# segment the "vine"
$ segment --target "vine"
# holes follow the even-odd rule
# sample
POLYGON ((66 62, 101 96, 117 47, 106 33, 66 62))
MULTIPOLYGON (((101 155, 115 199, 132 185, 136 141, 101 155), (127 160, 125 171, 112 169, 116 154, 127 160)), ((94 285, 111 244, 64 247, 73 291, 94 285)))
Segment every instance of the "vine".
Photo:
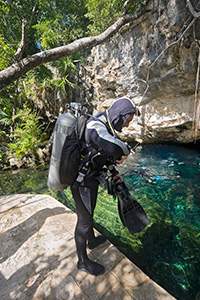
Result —
POLYGON ((194 134, 194 141, 196 142, 197 135, 200 128, 200 105, 199 88, 199 82, 200 64, 200 51, 199 40, 198 42, 198 46, 199 52, 198 59, 198 63, 196 77, 195 97, 194 105, 193 120, 193 127, 192 127, 194 134))
MULTIPOLYGON (((193 125, 192 129, 194 134, 194 141, 196 142, 198 131, 200 128, 200 106, 199 87, 199 82, 200 64, 200 41, 195 38, 196 43, 199 51, 198 56, 197 70, 196 77, 195 96, 194 106, 193 121, 193 125)), ((194 22, 195 21, 200 18, 200 12, 196 12, 193 7, 190 1, 191 0, 186 0, 187 2, 188 7, 193 17, 194 22)), ((194 38, 195 36, 195 31, 194 33, 194 38)))

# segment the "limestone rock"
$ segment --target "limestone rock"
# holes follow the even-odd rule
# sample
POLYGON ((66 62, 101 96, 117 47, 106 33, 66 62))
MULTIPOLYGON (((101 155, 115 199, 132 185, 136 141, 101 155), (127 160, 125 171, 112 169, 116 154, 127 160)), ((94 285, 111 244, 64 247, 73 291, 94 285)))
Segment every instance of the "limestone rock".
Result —
MULTIPOLYGON (((182 35, 193 19, 186 5, 186 1, 180 0, 171 0, 167 1, 163 0, 149 0, 147 3, 146 12, 142 17, 131 24, 124 26, 119 33, 107 42, 99 46, 92 48, 91 52, 84 70, 84 79, 79 84, 80 91, 79 95, 81 99, 81 92, 88 103, 93 103, 94 110, 102 110, 115 99, 124 96, 130 97, 140 109, 141 113, 141 118, 135 121, 124 133, 124 137, 128 140, 141 139, 145 142, 152 142, 169 141, 181 143, 187 143, 192 142, 194 138, 192 130, 195 94, 196 75, 197 71, 198 49, 193 33, 195 31, 196 39, 200 39, 200 20, 197 20, 193 28, 191 27, 182 35)), ((193 0, 192 3, 196 11, 200 11, 200 4, 198 0, 193 0)), ((200 131, 197 137, 200 140, 200 131)))

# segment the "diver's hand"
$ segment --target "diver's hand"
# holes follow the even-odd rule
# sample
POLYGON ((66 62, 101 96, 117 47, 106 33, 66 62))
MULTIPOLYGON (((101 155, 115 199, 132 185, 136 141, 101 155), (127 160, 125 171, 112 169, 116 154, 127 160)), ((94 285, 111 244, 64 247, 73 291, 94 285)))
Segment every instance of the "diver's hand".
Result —
POLYGON ((122 183, 123 181, 123 180, 120 174, 119 173, 117 174, 113 177, 113 180, 117 183, 122 183))
POLYGON ((126 160, 128 156, 125 155, 123 156, 118 160, 116 160, 116 164, 121 164, 126 160))

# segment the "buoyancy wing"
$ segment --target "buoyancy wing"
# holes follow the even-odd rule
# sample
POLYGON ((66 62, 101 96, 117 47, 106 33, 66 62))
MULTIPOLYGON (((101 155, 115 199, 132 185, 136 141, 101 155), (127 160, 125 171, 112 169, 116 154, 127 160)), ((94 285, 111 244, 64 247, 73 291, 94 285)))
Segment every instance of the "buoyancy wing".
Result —
POLYGON ((124 226, 127 227, 130 233, 133 234, 141 232, 149 223, 148 217, 147 216, 144 210, 140 204, 135 200, 128 190, 124 182, 123 183, 117 184, 115 188, 115 192, 118 198, 118 209, 120 218, 124 226))

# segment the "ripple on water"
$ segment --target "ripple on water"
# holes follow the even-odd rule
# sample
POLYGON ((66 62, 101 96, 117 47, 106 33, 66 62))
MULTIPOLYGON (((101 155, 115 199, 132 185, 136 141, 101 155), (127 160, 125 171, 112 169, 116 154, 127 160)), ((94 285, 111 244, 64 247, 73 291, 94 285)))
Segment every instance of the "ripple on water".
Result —
MULTIPOLYGON (((100 187, 97 204, 95 211, 95 223, 98 230, 108 235, 112 243, 118 246, 121 251, 126 255, 156 282, 162 286, 178 299, 200 300, 200 204, 200 151, 180 146, 170 145, 149 145, 138 148, 135 155, 130 155, 124 164, 118 167, 126 183, 134 197, 144 208, 151 222, 144 231, 133 236, 122 225, 118 215, 117 202, 100 187)), ((74 204, 69 189, 62 193, 50 191, 46 186, 48 169, 44 170, 26 170, 6 171, 0 175, 0 195, 6 195, 16 193, 50 194, 74 209, 74 204)))

